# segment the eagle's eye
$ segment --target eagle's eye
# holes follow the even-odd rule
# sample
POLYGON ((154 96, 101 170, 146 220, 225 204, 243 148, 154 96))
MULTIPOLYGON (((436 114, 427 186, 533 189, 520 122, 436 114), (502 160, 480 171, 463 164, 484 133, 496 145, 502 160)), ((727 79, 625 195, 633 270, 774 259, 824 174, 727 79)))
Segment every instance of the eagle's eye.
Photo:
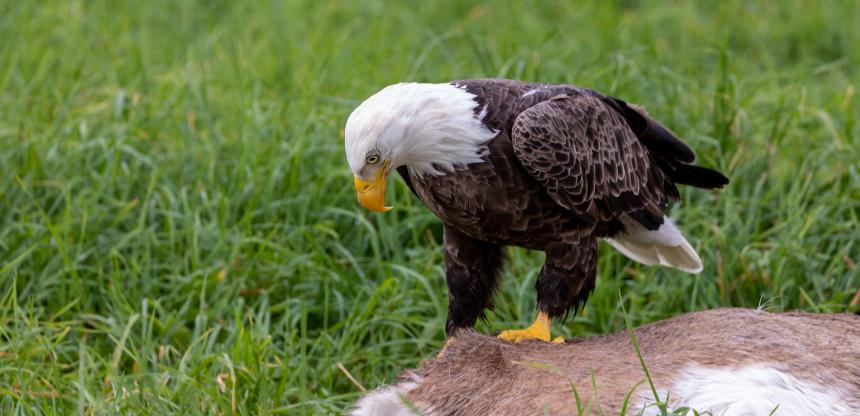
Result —
POLYGON ((380 159, 378 154, 373 153, 366 156, 366 164, 372 165, 377 163, 380 159))

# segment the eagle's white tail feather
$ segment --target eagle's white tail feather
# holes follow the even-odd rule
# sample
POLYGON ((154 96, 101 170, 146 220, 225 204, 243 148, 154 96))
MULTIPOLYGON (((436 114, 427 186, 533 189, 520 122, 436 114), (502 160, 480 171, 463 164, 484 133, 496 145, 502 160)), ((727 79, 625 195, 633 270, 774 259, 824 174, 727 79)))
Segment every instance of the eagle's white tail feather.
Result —
POLYGON ((664 217, 664 222, 658 230, 650 231, 631 219, 622 219, 626 229, 624 233, 620 233, 613 238, 608 238, 607 242, 626 256, 645 265, 662 265, 676 268, 691 273, 700 273, 703 267, 701 259, 669 218, 664 217))

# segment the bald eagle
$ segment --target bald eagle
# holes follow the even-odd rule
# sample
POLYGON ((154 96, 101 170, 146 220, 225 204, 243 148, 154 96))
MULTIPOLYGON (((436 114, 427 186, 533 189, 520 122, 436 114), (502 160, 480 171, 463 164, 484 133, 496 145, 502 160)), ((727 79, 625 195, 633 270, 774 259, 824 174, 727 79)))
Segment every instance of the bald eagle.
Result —
POLYGON ((536 283, 538 315, 533 324, 526 329, 504 331, 498 336, 509 341, 551 340, 549 321, 583 305, 596 284, 597 242, 602 238, 629 258, 647 265, 664 265, 695 274, 703 269, 699 256, 665 214, 668 202, 679 198, 677 183, 711 190, 728 184, 728 178, 716 171, 691 164, 696 159, 692 150, 639 107, 583 87, 485 78, 438 84, 402 83, 386 87, 363 102, 350 114, 345 127, 345 150, 360 203, 372 211, 386 212, 385 193, 389 172, 396 170, 411 190, 444 224, 444 258, 449 301, 446 331, 450 337, 460 329, 473 326, 491 302, 505 258, 505 245, 545 251, 545 261, 536 283))

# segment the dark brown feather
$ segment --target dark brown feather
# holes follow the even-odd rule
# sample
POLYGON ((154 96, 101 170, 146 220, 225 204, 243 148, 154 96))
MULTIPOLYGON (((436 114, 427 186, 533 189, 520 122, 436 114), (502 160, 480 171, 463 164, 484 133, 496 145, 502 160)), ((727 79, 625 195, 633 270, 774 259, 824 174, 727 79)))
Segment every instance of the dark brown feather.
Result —
POLYGON ((622 115, 629 126, 643 144, 653 153, 674 161, 685 163, 691 163, 695 161, 695 154, 693 150, 658 122, 633 108, 622 100, 612 97, 604 97, 602 100, 622 115))
POLYGON ((517 117, 512 132, 515 154, 531 176, 538 180, 558 204, 582 217, 589 222, 606 221, 619 216, 645 210, 657 217, 662 217, 665 196, 663 192, 664 175, 660 169, 651 169, 652 160, 649 151, 644 147, 621 115, 602 100, 589 94, 574 93, 555 97, 531 107, 517 117))

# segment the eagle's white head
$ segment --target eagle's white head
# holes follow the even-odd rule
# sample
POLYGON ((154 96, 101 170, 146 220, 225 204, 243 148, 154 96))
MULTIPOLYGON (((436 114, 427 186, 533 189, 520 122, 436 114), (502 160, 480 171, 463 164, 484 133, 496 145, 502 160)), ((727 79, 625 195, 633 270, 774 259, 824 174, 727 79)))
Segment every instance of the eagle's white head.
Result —
POLYGON ((497 134, 486 127, 475 113, 478 103, 474 100, 475 96, 464 89, 448 84, 400 83, 385 88, 367 99, 353 111, 347 121, 345 129, 345 145, 348 162, 354 176, 354 180, 359 199, 364 206, 374 211, 388 211, 384 204, 388 172, 403 165, 416 175, 439 175, 452 171, 457 166, 481 162, 482 145, 497 134))

